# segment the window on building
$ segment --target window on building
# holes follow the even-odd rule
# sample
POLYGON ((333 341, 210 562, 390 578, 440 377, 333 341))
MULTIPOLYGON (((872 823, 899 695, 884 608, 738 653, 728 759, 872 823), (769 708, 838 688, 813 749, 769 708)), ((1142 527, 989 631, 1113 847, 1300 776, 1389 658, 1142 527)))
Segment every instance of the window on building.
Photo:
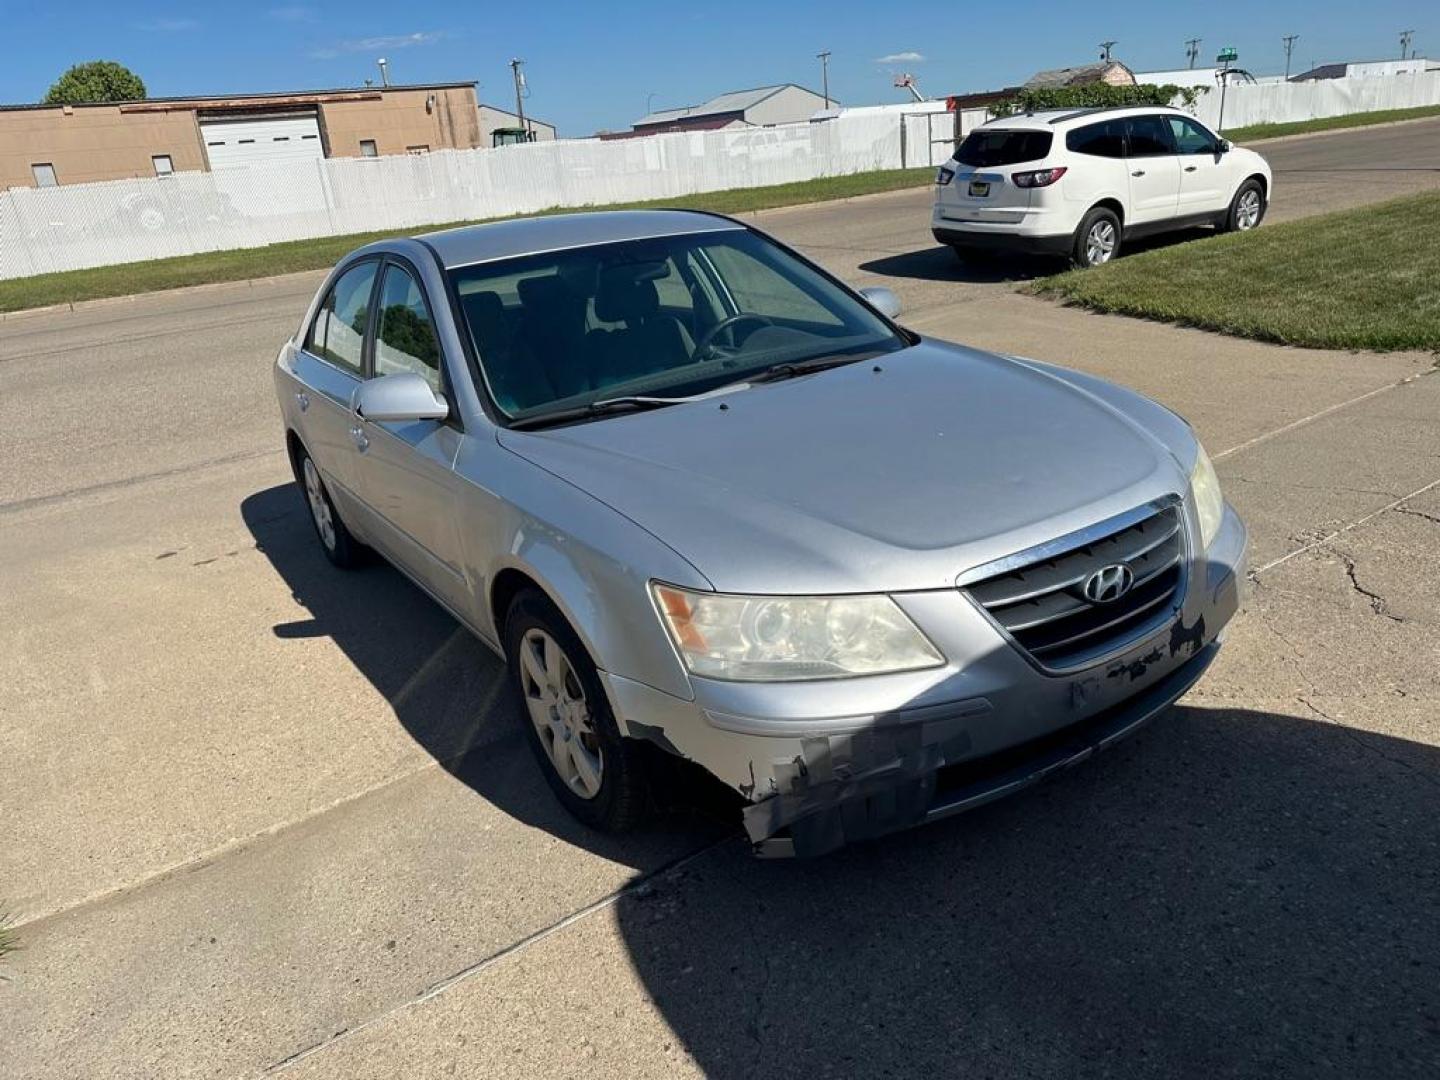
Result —
POLYGON ((58 182, 53 164, 49 163, 34 163, 32 167, 32 173, 36 186, 41 188, 58 186, 58 182))
POLYGON ((407 146, 407 152, 411 154, 423 154, 428 153, 430 149, 428 145, 424 144, 416 145, 407 146))
POLYGON ((166 176, 171 175, 174 171, 172 159, 170 155, 152 155, 152 163, 154 170, 156 176, 166 176))
POLYGON ((373 140, 360 140, 360 153, 362 157, 377 157, 378 155, 376 142, 373 140))

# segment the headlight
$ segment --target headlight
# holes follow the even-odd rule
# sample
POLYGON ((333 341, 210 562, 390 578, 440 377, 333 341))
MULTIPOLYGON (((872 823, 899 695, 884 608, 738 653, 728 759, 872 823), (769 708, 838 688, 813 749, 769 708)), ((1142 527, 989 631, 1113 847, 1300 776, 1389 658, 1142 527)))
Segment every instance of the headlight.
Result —
POLYGON ((1224 512, 1224 503, 1217 475, 1211 462, 1203 447, 1197 443, 1198 455, 1190 477, 1190 485, 1197 512, 1203 548, 1208 548, 1219 530, 1224 512))
POLYGON ((888 596, 794 597, 753 597, 692 592, 656 583, 651 586, 663 621, 692 674, 735 681, 785 681, 839 678, 922 669, 942 664, 944 659, 888 596))

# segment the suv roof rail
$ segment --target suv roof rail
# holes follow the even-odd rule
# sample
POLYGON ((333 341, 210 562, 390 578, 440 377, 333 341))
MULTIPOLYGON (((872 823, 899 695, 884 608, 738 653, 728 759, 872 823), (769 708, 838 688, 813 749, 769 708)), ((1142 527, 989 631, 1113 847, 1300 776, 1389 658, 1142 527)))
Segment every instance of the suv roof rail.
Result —
POLYGON ((1051 118, 1048 123, 1053 125, 1093 114, 1130 109, 1170 109, 1174 106, 1162 105, 1128 104, 1127 105, 1095 106, 1082 108, 1051 118))

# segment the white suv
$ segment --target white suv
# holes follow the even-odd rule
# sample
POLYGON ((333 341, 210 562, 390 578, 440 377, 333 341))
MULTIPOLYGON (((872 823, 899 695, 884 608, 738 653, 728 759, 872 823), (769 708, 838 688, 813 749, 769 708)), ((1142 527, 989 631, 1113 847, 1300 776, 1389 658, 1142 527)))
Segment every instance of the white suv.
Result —
POLYGON ((1076 266, 1088 267, 1109 261, 1118 251, 1123 239, 1210 223, 1226 231, 1254 229, 1263 218, 1272 188, 1271 168, 1259 154, 1231 145, 1188 114, 1173 108, 1129 107, 1029 113, 994 120, 972 131, 938 175, 932 218, 933 236, 963 257, 975 251, 1000 249, 1068 256, 1076 266))

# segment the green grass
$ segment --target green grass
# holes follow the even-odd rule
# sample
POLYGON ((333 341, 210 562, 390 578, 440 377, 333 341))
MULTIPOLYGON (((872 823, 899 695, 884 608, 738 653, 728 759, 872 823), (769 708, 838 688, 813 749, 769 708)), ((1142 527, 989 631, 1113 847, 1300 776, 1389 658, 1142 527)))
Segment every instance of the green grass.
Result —
POLYGON ((1288 135, 1366 126, 1431 117, 1440 116, 1440 105, 1414 108, 1375 111, 1286 123, 1259 124, 1224 130, 1223 134, 1233 142, 1246 143, 1288 135))
MULTIPOLYGON (((328 267, 354 248, 378 239, 477 222, 454 222, 445 224, 294 241, 261 247, 176 257, 0 281, 0 312, 169 289, 192 285, 241 280, 328 267)), ((626 209, 664 206, 707 210, 732 214, 915 187, 933 182, 934 168, 875 171, 755 188, 730 190, 651 201, 591 207, 554 208, 541 213, 561 213, 568 209, 626 209)))
POLYGON ((1293 222, 1146 251, 1091 270, 1067 272, 1031 283, 1026 289, 1098 311, 1144 317, 1271 342, 1322 348, 1381 350, 1419 349, 1440 350, 1440 192, 1432 192, 1293 222))

